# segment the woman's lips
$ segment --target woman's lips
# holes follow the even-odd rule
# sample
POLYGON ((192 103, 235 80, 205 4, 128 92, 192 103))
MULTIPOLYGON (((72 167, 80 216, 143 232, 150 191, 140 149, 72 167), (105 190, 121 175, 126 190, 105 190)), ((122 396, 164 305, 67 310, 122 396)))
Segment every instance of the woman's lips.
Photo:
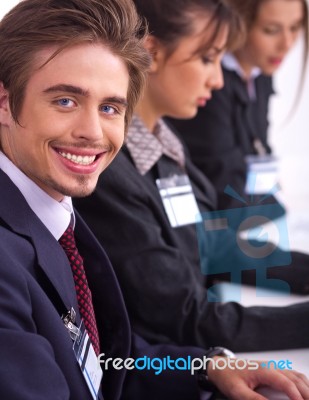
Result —
POLYGON ((197 103, 199 107, 203 107, 206 106, 208 100, 209 102, 210 98, 211 97, 205 97, 203 98, 199 98, 197 101, 197 103))
POLYGON ((282 63, 283 59, 284 58, 276 57, 271 57, 273 58, 269 58, 269 63, 273 65, 278 66, 282 63))

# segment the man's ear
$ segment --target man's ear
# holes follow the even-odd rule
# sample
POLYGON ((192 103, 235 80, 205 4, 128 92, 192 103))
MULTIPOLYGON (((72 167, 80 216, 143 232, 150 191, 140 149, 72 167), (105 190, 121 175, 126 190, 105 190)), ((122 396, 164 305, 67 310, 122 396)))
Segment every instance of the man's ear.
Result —
POLYGON ((158 72, 157 71, 160 65, 164 59, 165 51, 164 53, 164 48, 160 41, 154 36, 152 35, 148 35, 145 40, 144 45, 145 47, 148 51, 151 56, 151 63, 149 71, 150 75, 152 73, 158 72))
POLYGON ((7 125, 12 121, 9 103, 9 95, 8 91, 4 88, 3 82, 0 82, 0 124, 3 125, 7 125))

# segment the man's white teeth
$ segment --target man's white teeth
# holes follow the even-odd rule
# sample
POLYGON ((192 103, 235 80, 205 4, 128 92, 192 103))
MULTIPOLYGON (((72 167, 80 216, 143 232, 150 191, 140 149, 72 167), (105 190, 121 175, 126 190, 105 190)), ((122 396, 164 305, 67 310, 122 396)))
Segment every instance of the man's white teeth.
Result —
POLYGON ((77 164, 84 165, 89 165, 95 161, 96 156, 85 156, 77 155, 69 153, 59 152, 60 155, 77 164))

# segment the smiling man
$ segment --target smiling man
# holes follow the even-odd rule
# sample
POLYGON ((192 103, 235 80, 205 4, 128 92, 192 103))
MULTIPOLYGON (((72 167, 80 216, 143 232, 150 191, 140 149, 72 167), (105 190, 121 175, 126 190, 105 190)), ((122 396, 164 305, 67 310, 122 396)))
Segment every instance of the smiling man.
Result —
MULTIPOLYGON (((0 193, 0 398, 7 400, 82 400, 101 399, 110 400, 126 399, 171 400, 199 400, 200 394, 196 377, 188 371, 165 371, 159 376, 148 370, 131 372, 124 383, 126 371, 119 367, 119 361, 132 357, 196 359, 205 356, 205 350, 193 347, 150 346, 131 333, 124 302, 112 268, 104 251, 78 214, 73 210, 71 196, 85 196, 94 190, 100 173, 110 164, 122 145, 125 130, 144 83, 149 60, 143 46, 145 28, 141 24, 130 0, 23 0, 0 23, 0 193), (102 372, 97 357, 100 353, 100 359, 114 359, 114 368, 102 372)), ((308 382, 292 371, 289 375, 261 369, 254 371, 234 371, 229 368, 225 371, 210 369, 208 377, 226 392, 244 400, 256 399, 252 389, 261 383, 268 383, 285 391, 294 400, 300 400, 309 394, 308 382)), ((203 368, 200 375, 207 384, 207 377, 203 368)), ((217 348, 211 355, 220 355, 217 348)))
POLYGON ((63 195, 72 196, 84 196, 90 194, 95 188, 99 175, 113 159, 123 144, 129 75, 125 62, 100 43, 81 43, 65 49, 44 65, 58 49, 52 46, 37 53, 33 61, 33 73, 28 81, 22 108, 18 116, 18 123, 11 118, 9 102, 9 91, 2 86, 1 92, 2 118, 2 127, 1 140, 2 150, 17 167, 45 192, 57 201, 62 201, 63 195))
MULTIPOLYGON (((96 357, 101 351, 109 357, 129 357, 131 335, 126 312, 114 273, 105 254, 81 219, 73 210, 71 196, 84 196, 93 192, 100 174, 114 158, 123 143, 125 128, 144 83, 148 59, 143 46, 144 29, 131 3, 125 0, 26 0, 18 4, 0 23, 0 181, 1 188, 0 211, 0 355, 0 397, 4 399, 63 399, 86 400, 96 398, 116 399, 120 396, 125 373, 121 371, 107 371, 100 386, 102 372, 98 366, 96 357), (77 251, 74 234, 78 243, 77 251)), ((133 390, 133 398, 141 394, 133 390)))

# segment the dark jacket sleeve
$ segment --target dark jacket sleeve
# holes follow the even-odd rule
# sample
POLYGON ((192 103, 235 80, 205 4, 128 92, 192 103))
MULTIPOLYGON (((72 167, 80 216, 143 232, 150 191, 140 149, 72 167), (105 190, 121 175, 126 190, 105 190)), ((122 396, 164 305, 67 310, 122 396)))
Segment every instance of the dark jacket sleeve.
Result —
MULTIPOLYGON (((235 351, 272 350, 283 348, 304 347, 309 344, 309 324, 308 319, 309 303, 288 308, 245 308, 235 303, 220 304, 208 302, 204 279, 199 267, 188 261, 177 245, 170 240, 168 230, 164 228, 166 217, 154 203, 154 192, 145 188, 138 180, 135 168, 124 162, 122 155, 102 174, 96 191, 91 197, 79 200, 75 204, 108 253, 121 285, 132 325, 135 331, 149 341, 158 343, 173 342, 182 345, 194 345, 205 348, 215 345, 222 345, 235 351)), ((191 242, 192 252, 196 251, 196 241, 191 242)))
MULTIPOLYGON (((148 363, 147 368, 137 370, 128 371, 121 400, 141 399, 154 400, 169 400, 173 399, 182 400, 200 400, 200 389, 198 385, 196 374, 191 373, 190 369, 192 360, 196 358, 203 359, 205 352, 202 348, 168 345, 150 345, 137 335, 133 335, 132 342, 132 351, 131 356, 136 360, 140 358, 145 359, 139 362, 140 367, 143 368, 144 362, 148 363), (175 360, 180 368, 175 368, 175 360)), ((200 365, 197 361, 194 366, 200 365)))

